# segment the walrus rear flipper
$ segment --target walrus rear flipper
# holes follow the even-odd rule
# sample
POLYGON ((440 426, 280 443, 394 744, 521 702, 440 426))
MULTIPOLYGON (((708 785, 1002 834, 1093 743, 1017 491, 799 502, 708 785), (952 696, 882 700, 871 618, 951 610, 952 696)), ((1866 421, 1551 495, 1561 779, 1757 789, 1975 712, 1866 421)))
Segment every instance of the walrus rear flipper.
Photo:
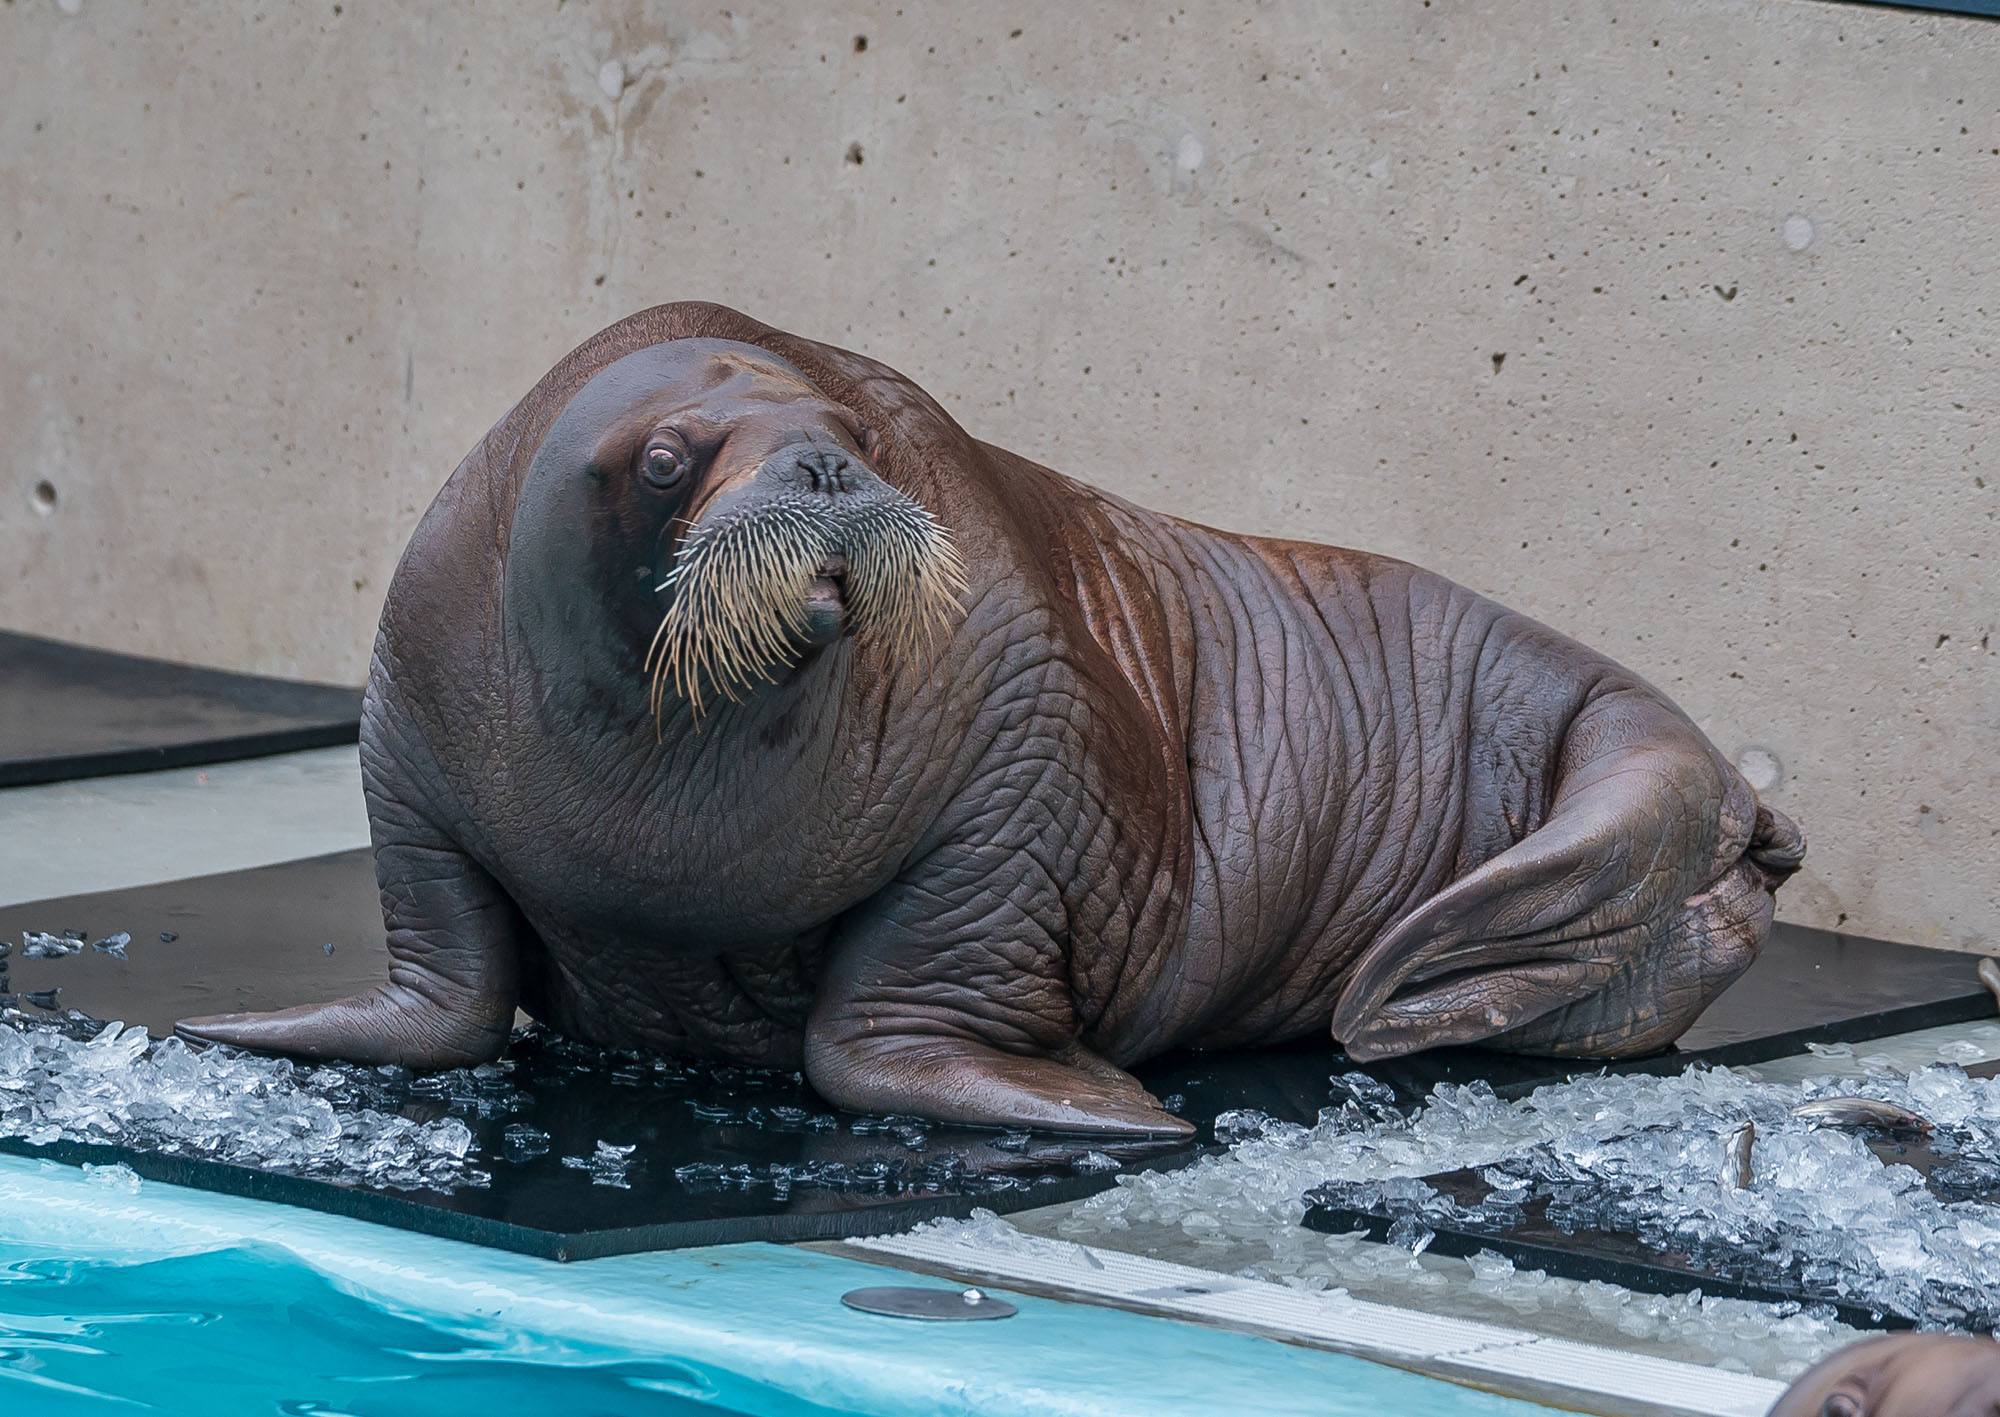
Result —
POLYGON ((1542 827, 1419 906, 1364 952, 1336 1008, 1332 1030, 1351 1055, 1366 1060, 1450 1044, 1479 1043, 1512 1051, 1595 1057, 1634 1056, 1666 1047, 1754 958, 1772 922, 1772 891, 1798 864, 1804 841, 1790 821, 1757 805, 1753 791, 1680 721, 1627 705, 1603 715, 1564 749, 1588 760, 1560 776, 1553 813, 1542 827))

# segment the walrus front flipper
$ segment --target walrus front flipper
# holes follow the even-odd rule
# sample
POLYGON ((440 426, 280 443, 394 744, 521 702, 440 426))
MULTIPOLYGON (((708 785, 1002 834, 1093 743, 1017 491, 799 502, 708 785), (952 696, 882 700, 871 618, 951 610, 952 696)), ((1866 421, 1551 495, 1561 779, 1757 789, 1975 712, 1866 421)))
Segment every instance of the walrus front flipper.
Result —
POLYGON ((1050 1132, 1125 1137, 1190 1135, 1192 1125, 1168 1113, 1130 1075, 1104 1065, 1104 1071, 1049 1057, 1012 1054, 968 1040, 904 1034, 890 1037, 852 1037, 834 1045, 816 1036, 807 1039, 808 1074, 816 1089, 837 1105, 857 1111, 881 1114, 914 1113, 930 1119, 974 1126, 1034 1128, 1050 1132))
POLYGON ((341 1060, 370 1065, 396 1064, 420 1070, 473 1066, 497 1058, 507 1042, 508 1028, 492 1029, 441 1017, 436 1002, 410 986, 393 982, 347 998, 263 1013, 240 1013, 193 1018, 177 1022, 175 1032, 184 1039, 315 1059, 341 1060))
POLYGON ((1333 1033, 1357 1059, 1377 1058, 1448 1044, 1481 1043, 1514 1051, 1597 1057, 1633 1056, 1670 1044, 1752 960, 1771 926, 1773 889, 1796 865, 1804 844, 1789 821, 1757 806, 1753 791, 1679 717, 1629 703, 1602 712, 1586 708, 1564 749, 1553 812, 1543 826, 1419 906, 1364 952, 1335 1010, 1333 1033))
POLYGON ((1035 885, 1011 880, 1011 892, 957 864, 957 870, 934 861, 920 882, 894 885, 844 920, 829 953, 805 1039, 805 1071, 816 1090, 838 1106, 871 1113, 912 1113, 943 1122, 1113 1136, 1186 1136, 1193 1126, 1165 1110, 1133 1077, 1078 1043, 1062 952, 1039 925, 1031 898, 1020 908, 1007 895, 1032 898, 1035 885))
POLYGON ((383 798, 371 783, 368 797, 391 964, 388 981, 364 993, 326 1003, 262 1013, 231 1014, 181 1020, 175 1031, 187 1039, 307 1057, 433 1069, 475 1065, 498 1057, 508 1042, 518 993, 519 912, 511 900, 478 864, 383 798))

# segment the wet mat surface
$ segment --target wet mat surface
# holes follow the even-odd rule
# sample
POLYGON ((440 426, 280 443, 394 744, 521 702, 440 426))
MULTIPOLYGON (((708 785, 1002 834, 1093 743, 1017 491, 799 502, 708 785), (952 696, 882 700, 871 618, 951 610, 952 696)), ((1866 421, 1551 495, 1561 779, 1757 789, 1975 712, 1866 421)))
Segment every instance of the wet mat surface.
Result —
MULTIPOLYGON (((389 1115, 426 1123, 454 1117, 470 1131, 467 1171, 485 1174, 438 1191, 244 1165, 226 1146, 170 1151, 136 1145, 125 1126, 107 1143, 81 1140, 86 1130, 38 1143, 11 1126, 0 1150, 81 1163, 124 1163, 148 1178, 279 1201, 558 1259, 736 1241, 835 1238, 900 1230, 926 1218, 1054 1203, 1103 1189, 1124 1165, 1181 1165, 1206 1149, 1190 1143, 1117 1144, 928 1126, 834 1114, 796 1075, 599 1053, 529 1032, 516 1040, 505 1076, 426 1078, 349 1068, 304 1087, 389 1115)), ((140 1024, 161 1038, 188 1013, 264 1008, 350 993, 379 981, 387 967, 369 852, 364 850, 204 878, 0 908, 0 938, 13 944, 0 989, 24 1017, 86 1039, 93 1030, 75 1016, 140 1024), (24 931, 77 940, 74 954, 26 958, 24 931), (122 954, 94 947, 125 934, 122 954)), ((1189 1116, 1206 1123, 1203 1097, 1229 1108, 1266 1081, 1260 1066, 1216 1082, 1205 1066, 1188 1089, 1189 1116)), ((1258 1092, 1274 1107, 1319 1106, 1329 1053, 1322 1049, 1283 1086, 1258 1092)), ((309 1126, 308 1109, 245 1118, 241 1126, 309 1126)), ((1173 1091, 1172 1068, 1155 1073, 1157 1086, 1173 1091)))
MULTIPOLYGON (((889 1231, 982 1206, 1001 1212, 1081 1197, 1111 1185, 1119 1170, 1175 1168, 1211 1150, 1214 1117, 1241 1108, 1307 1124, 1337 1098, 1328 1078, 1354 1067, 1334 1048, 1310 1043, 1251 1053, 1180 1056, 1146 1066, 1141 1079, 1200 1128, 1195 1143, 1112 1144, 892 1123, 834 1114, 794 1076, 594 1054, 531 1034, 518 1043, 504 1082, 446 1084, 373 1074, 353 1089, 378 1111, 419 1120, 456 1117, 471 1131, 470 1162, 491 1180, 437 1192, 282 1174, 209 1158, 66 1140, 38 1147, 15 1134, 0 1149, 91 1162, 121 1161, 152 1178, 273 1199, 515 1250, 564 1258, 729 1241, 848 1237, 889 1231), (634 1150, 604 1167, 625 1184, 603 1184, 590 1166, 599 1142, 634 1150), (510 1125, 547 1136, 546 1150, 508 1144, 510 1125)), ((0 939, 14 944, 0 988, 26 1016, 51 1022, 70 1014, 137 1024, 164 1038, 179 1016, 308 1002, 353 992, 379 980, 387 968, 369 852, 357 851, 208 877, 0 908, 0 939), (81 949, 62 958, 23 958, 27 931, 81 935, 81 949), (92 946, 121 932, 131 936, 121 955, 92 946)), ((1764 956, 1673 1051, 1617 1070, 1671 1073, 1693 1062, 1745 1063, 1799 1051, 1806 1041, 1854 1040, 1992 1015, 1994 1002, 1976 980, 1971 958, 1781 926, 1764 956)), ((1366 1068, 1411 1102, 1440 1082, 1484 1081, 1509 1094, 1573 1074, 1578 1065, 1458 1048, 1366 1068)))
POLYGON ((836 1116, 793 1074, 602 1054, 528 1031, 518 1036, 505 1064, 473 1072, 424 1076, 355 1067, 281 1067, 261 1083, 201 1077, 192 1086, 222 1114, 195 1118, 158 1079, 190 1061, 176 1040, 153 1045, 152 1076, 128 1095, 100 1056, 118 1052, 118 1039, 92 1044, 90 1027, 70 1031, 64 1117, 100 1116, 47 1138, 10 1118, 0 1151, 84 1164, 122 1163, 146 1178, 295 1205, 558 1260, 753 1240, 831 1239, 899 1230, 929 1217, 969 1214, 978 1205, 1004 1210, 1076 1198, 1101 1188, 1122 1164, 1173 1165, 1199 1154, 1192 1144, 1122 1145, 922 1125, 910 1119, 836 1116), (335 1120, 349 1140, 338 1151, 321 1143, 335 1120))
POLYGON ((361 698, 359 690, 244 675, 80 647, 11 632, 0 632, 0 787, 194 765, 355 742, 361 698))

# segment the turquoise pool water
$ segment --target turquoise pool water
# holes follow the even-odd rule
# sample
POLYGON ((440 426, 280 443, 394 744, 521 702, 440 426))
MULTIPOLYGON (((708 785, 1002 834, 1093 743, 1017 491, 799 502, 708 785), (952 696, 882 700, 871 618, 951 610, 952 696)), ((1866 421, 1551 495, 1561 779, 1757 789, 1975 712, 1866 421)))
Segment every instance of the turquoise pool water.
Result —
POLYGON ((498 1324, 469 1326, 429 1316, 397 1314, 343 1292, 278 1249, 246 1248, 133 1263, 65 1259, 51 1250, 0 1245, 0 1412, 23 1417, 123 1413, 283 1414, 287 1417, 439 1417, 443 1414, 521 1412, 661 1417, 689 1414, 816 1417, 833 1411, 739 1381, 731 1392, 692 1365, 540 1337, 498 1324))
POLYGON ((1346 1356, 1218 1329, 1009 1292, 1020 1313, 1000 1323, 921 1325, 844 1308, 843 1292, 880 1283, 938 1283, 841 1254, 793 1246, 747 1244, 619 1256, 565 1265, 307 1211, 0 1155, 0 1417, 156 1413, 205 1417, 461 1417, 685 1417, 696 1412, 721 1417, 1202 1417, 1249 1411, 1267 1417, 1533 1417, 1549 1410, 1346 1356))

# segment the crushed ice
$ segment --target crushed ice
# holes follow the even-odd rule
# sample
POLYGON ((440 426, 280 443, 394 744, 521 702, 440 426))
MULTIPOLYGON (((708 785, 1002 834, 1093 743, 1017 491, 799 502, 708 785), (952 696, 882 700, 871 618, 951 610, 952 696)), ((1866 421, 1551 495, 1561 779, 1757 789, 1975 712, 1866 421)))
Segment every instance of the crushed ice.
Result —
POLYGON ((934 1157, 902 1159, 881 1155, 858 1155, 854 1159, 816 1158, 798 1162, 732 1163, 690 1163, 675 1169, 675 1178, 685 1189, 698 1194, 768 1190, 776 1201, 788 1200, 795 1189, 877 1194, 931 1193, 948 1190, 971 1195, 989 1195, 1022 1190, 1054 1179, 1046 1175, 1026 1176, 977 1169, 962 1155, 947 1152, 934 1157))
POLYGON ((617 1145, 599 1139, 590 1156, 565 1156, 560 1159, 563 1166, 588 1172, 594 1185, 631 1189, 630 1171, 636 1144, 617 1145))
MULTIPOLYGON (((129 931, 117 931, 92 941, 84 930, 70 929, 59 933, 29 930, 22 930, 22 959, 57 959, 81 954, 87 940, 93 950, 124 960, 133 938, 129 931)), ((0 942, 0 960, 4 960, 10 951, 9 943, 0 942)), ((171 932, 160 932, 163 943, 178 938, 171 932)))
POLYGON ((1423 1254, 1444 1200, 1418 1177, 1479 1167, 1503 1204, 1554 1174, 1596 1200, 1602 1214, 1663 1243, 1768 1252, 1842 1301, 1906 1313, 1937 1326, 2000 1321, 2000 1208, 1982 1198, 2000 1191, 2000 1080, 1971 1079, 1957 1067, 1934 1064, 1906 1072, 1878 1053, 1857 1060, 1839 1046, 1815 1051, 1862 1074, 1777 1083, 1726 1070, 1698 1070, 1671 1077, 1591 1076, 1504 1101, 1483 1084, 1439 1086, 1421 1109, 1401 1112, 1389 1092, 1360 1074, 1334 1079, 1333 1103, 1308 1127, 1250 1112, 1223 1113, 1216 1128, 1229 1150, 1175 1171, 1121 1175, 1115 1189, 1068 1207, 935 1226, 992 1247, 1075 1240, 1313 1290, 1366 1293, 1370 1298, 1703 1361, 1786 1380, 1856 1334, 1823 1306, 1755 1304, 1694 1293, 1663 1297, 1521 1271, 1491 1252, 1468 1261, 1423 1254), (1906 1107, 1935 1123, 1931 1187, 1910 1166, 1883 1162, 1858 1134, 1793 1119, 1792 1106, 1828 1096, 1864 1096, 1906 1107), (1307 1193, 1329 1182, 1398 1215, 1394 1246, 1302 1228, 1307 1193), (1718 1179, 1727 1137, 1747 1119, 1757 1127, 1752 1186, 1734 1191, 1718 1179))
POLYGON ((53 992, 14 997, 50 1011, 37 1015, 0 1005, 0 1134, 36 1143, 95 1143, 248 1166, 343 1184, 442 1191, 487 1185, 500 1167, 565 1168, 600 1186, 630 1190, 643 1160, 637 1143, 598 1138, 572 1123, 560 1140, 524 1117, 551 1118, 535 1099, 578 1085, 577 1102, 605 1124, 684 1107, 695 1121, 718 1130, 708 1156, 740 1155, 735 1128, 795 1136, 798 1160, 687 1162, 667 1172, 672 1184, 694 1193, 761 1192, 782 1203, 798 1191, 990 1195, 1056 1184, 1150 1150, 1103 1144, 1103 1151, 1021 1132, 995 1135, 942 1131, 912 1116, 845 1117, 820 1105, 797 1073, 590 1048, 534 1027, 517 1034, 505 1061, 423 1075, 404 1068, 302 1063, 226 1048, 189 1048, 176 1038, 153 1042, 142 1031, 58 1012, 53 992))
POLYGON ((58 934, 35 931, 22 931, 22 954, 23 959, 53 959, 79 954, 85 943, 80 935, 58 934))
POLYGON ((508 1160, 519 1165, 544 1154, 550 1149, 551 1139, 549 1133, 530 1124, 517 1122, 506 1125, 502 1135, 503 1151, 508 1160))
POLYGON ((143 1029, 112 1023, 89 1033, 70 1023, 32 1021, 17 1012, 0 1013, 0 1133, 40 1145, 62 1142, 114 1145, 335 1181, 399 1189, 442 1189, 485 1184, 490 1177, 469 1159, 472 1131, 454 1116, 420 1122, 368 1106, 362 1068, 307 1064, 226 1049, 191 1050, 177 1038, 151 1041, 143 1029))
POLYGON ((85 1163, 82 1168, 86 1178, 93 1184, 133 1194, 138 1192, 142 1185, 141 1179, 132 1168, 121 1163, 105 1164, 95 1164, 85 1163))
POLYGON ((1783 1084, 1705 1068, 1666 1078, 1595 1077, 1540 1090, 1518 1103, 1502 1102, 1483 1087, 1440 1088, 1418 1118, 1362 1122, 1347 1135, 1379 1156, 1409 1147, 1432 1156, 1437 1141, 1456 1141, 1432 1171, 1479 1165, 1494 1194, 1468 1207, 1401 1174, 1332 1174, 1321 1193, 1337 1205, 1394 1214, 1405 1243, 1438 1225, 1497 1232, 1515 1221, 1530 1190, 1550 1197, 1546 1218, 1563 1229, 1636 1235, 1652 1249, 1687 1253, 1718 1273, 1942 1327, 2000 1327, 2000 1208, 1989 1203, 2000 1186, 2000 1082, 1971 1078, 1955 1066, 1933 1065, 1908 1073, 1783 1084), (1834 1096, 1865 1097, 1907 1108, 1934 1123, 1930 1185, 1913 1167, 1877 1156, 1860 1134, 1795 1117, 1795 1106, 1834 1096), (1747 1121, 1756 1126, 1750 1185, 1739 1189, 1718 1176, 1730 1135, 1747 1121))

